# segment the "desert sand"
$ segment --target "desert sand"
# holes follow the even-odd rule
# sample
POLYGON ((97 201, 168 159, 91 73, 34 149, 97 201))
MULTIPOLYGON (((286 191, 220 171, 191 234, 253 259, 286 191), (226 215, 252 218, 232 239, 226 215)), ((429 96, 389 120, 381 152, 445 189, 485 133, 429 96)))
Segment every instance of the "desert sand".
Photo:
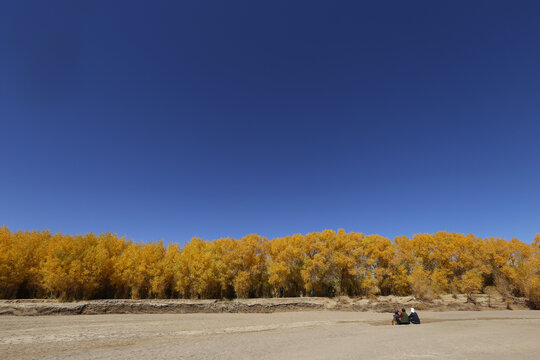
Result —
POLYGON ((0 316, 0 359, 14 359, 300 359, 533 359, 538 359, 540 352, 540 312, 527 310, 513 311, 481 311, 419 312, 423 323, 419 325, 391 326, 391 313, 332 311, 316 311, 261 313, 127 314, 40 316, 0 316))

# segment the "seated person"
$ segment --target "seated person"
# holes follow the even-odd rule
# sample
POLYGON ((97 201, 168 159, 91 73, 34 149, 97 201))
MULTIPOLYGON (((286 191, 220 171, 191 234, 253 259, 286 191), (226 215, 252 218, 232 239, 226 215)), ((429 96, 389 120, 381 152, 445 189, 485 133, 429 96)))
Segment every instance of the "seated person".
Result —
POLYGON ((401 325, 410 324, 409 319, 409 317, 404 308, 402 308, 401 312, 401 316, 399 317, 398 324, 401 325))
POLYGON ((394 310, 393 316, 392 325, 394 325, 398 324, 399 320, 399 315, 398 310, 394 310))
POLYGON ((420 320, 418 315, 415 311, 414 308, 411 308, 411 314, 409 316, 410 322, 413 324, 420 324, 420 320))

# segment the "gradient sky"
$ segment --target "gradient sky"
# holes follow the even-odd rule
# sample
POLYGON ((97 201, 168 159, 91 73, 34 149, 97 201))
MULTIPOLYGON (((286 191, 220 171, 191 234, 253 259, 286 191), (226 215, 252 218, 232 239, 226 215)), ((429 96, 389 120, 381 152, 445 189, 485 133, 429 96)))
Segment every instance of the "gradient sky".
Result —
POLYGON ((0 222, 12 229, 48 229, 65 233, 114 232, 139 241, 185 242, 194 236, 210 239, 256 233, 270 237, 339 228, 390 237, 442 230, 531 241, 540 230, 540 1, 366 1, 166 1, 130 2, 30 1, 12 0, 0 4, 0 222))

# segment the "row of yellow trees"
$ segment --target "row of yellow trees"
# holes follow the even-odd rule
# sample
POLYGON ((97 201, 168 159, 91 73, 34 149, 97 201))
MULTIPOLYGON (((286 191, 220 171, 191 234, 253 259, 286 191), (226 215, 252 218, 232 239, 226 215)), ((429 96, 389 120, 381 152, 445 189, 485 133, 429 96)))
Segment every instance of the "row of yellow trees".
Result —
POLYGON ((130 241, 111 233, 78 235, 51 234, 47 231, 24 231, 12 232, 5 226, 0 228, 0 298, 48 297, 68 299, 117 298, 212 298, 257 297, 311 295, 315 296, 340 295, 359 296, 412 294, 421 297, 427 297, 456 292, 475 293, 483 291, 486 286, 496 287, 501 293, 525 296, 536 302, 540 299, 540 233, 531 245, 516 240, 486 239, 455 233, 418 234, 411 238, 401 236, 392 240, 377 235, 327 230, 322 232, 276 238, 270 241, 258 235, 249 235, 239 239, 227 238, 211 241, 194 238, 182 248, 175 244, 165 247, 162 242, 141 244, 130 241))

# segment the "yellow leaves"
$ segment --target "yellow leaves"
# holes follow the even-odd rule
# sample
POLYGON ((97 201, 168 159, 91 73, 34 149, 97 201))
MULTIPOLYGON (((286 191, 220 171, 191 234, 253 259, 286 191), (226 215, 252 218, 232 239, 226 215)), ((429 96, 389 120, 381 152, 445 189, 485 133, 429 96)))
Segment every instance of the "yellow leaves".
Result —
POLYGON ((391 282, 391 293, 398 295, 405 295, 410 293, 409 286, 409 280, 408 271, 407 267, 403 264, 399 264, 399 265, 393 268, 390 276, 391 282))
POLYGON ((42 288, 51 295, 69 299, 78 298, 91 298, 106 290, 112 277, 114 260, 123 249, 117 245, 119 240, 122 244, 124 239, 114 240, 115 236, 110 234, 103 234, 99 236, 90 233, 85 235, 69 236, 64 236, 60 234, 55 235, 50 238, 47 254, 43 259, 40 268, 42 288))
POLYGON ((450 290, 449 287, 449 283, 448 279, 449 275, 449 270, 441 268, 436 268, 429 276, 431 283, 430 285, 433 295, 438 295, 446 293, 450 290))
POLYGON ((466 272, 463 276, 461 280, 461 290, 463 293, 470 294, 480 292, 483 286, 483 279, 482 275, 480 271, 476 269, 471 269, 466 272))
POLYGON ((0 297, 21 297, 36 296, 39 289, 39 267, 50 235, 48 231, 43 232, 29 231, 12 233, 6 226, 0 227, 0 297))
POLYGON ((238 297, 241 298, 247 298, 249 295, 249 291, 251 286, 250 277, 250 273, 247 271, 242 270, 241 272, 240 270, 234 280, 234 288, 238 297))
POLYGON ((379 290, 377 286, 377 282, 375 278, 368 276, 363 278, 362 279, 360 288, 363 295, 368 296, 373 296, 377 294, 379 290))
POLYGON ((223 272, 226 268, 223 262, 223 252, 219 249, 222 244, 206 242, 198 238, 193 238, 179 254, 177 258, 175 275, 176 281, 175 289, 179 292, 181 296, 186 298, 207 297, 213 297, 218 290, 218 286, 224 281, 223 272))
POLYGON ((412 293, 415 297, 422 298, 430 298, 431 294, 431 290, 430 283, 429 274, 423 267, 419 266, 414 269, 410 275, 410 280, 409 280, 411 288, 412 293))
POLYGON ((58 297, 67 299, 124 297, 143 298, 183 297, 187 298, 260 297, 279 294, 281 287, 286 296, 310 295, 323 296, 333 293, 355 296, 369 296, 377 294, 415 295, 421 297, 446 293, 451 291, 478 292, 485 286, 495 285, 502 294, 523 295, 540 302, 540 235, 529 245, 517 240, 489 239, 482 240, 471 235, 443 232, 395 238, 393 242, 381 236, 330 230, 303 235, 297 234, 271 240, 252 233, 240 239, 224 238, 209 242, 195 237, 182 248, 174 244, 166 248, 162 242, 142 244, 132 242, 113 234, 53 235, 48 232, 12 232, 5 226, 0 228, 0 297, 58 297))

